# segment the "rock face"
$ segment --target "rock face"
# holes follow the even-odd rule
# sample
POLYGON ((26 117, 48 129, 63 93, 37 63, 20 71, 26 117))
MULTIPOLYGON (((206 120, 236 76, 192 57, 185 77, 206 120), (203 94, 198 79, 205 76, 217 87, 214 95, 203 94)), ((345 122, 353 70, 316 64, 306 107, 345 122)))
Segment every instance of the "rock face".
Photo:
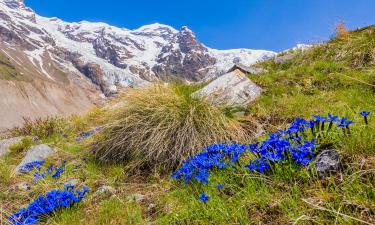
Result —
POLYGON ((17 171, 21 171, 19 170, 26 165, 26 164, 37 161, 42 161, 49 157, 55 153, 55 151, 47 145, 45 144, 41 144, 43 145, 34 146, 27 151, 26 155, 23 159, 21 163, 17 166, 17 171))
POLYGON ((16 137, 14 138, 7 139, 1 140, 0 141, 0 157, 6 155, 9 151, 9 147, 19 142, 24 138, 22 137, 16 137))
POLYGON ((320 177, 324 177, 330 174, 330 173, 334 173, 338 171, 340 162, 340 157, 337 151, 333 150, 325 150, 319 154, 316 159, 314 166, 318 173, 320 177))
POLYGON ((249 103, 257 98, 261 93, 262 89, 250 80, 244 73, 239 70, 235 70, 231 72, 226 74, 219 77, 197 92, 193 93, 193 96, 196 97, 204 98, 216 105, 234 106, 241 107, 245 107, 249 103))
POLYGON ((215 65, 217 61, 216 57, 211 56, 208 49, 198 42, 193 32, 186 27, 182 27, 181 31, 177 33, 170 43, 162 48, 157 60, 158 64, 153 67, 153 71, 160 79, 168 79, 168 76, 172 76, 190 81, 198 81, 203 80, 210 70, 210 67, 215 65))

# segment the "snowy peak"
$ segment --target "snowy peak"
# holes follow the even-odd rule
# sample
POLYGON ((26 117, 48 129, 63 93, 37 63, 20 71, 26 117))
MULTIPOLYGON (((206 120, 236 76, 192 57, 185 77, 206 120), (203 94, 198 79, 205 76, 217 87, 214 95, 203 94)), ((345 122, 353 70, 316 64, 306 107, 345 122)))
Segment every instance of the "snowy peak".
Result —
POLYGON ((25 8, 25 5, 23 0, 3 0, 7 7, 12 8, 10 9, 25 8))
POLYGON ((10 56, 16 52, 25 56, 40 74, 44 74, 49 80, 56 80, 56 71, 47 69, 45 65, 50 65, 51 60, 62 70, 88 78, 101 89, 104 94, 109 95, 122 86, 141 86, 159 80, 180 79, 184 81, 199 81, 218 76, 227 70, 236 62, 240 62, 246 65, 250 65, 262 59, 274 56, 273 52, 244 49, 223 51, 207 48, 199 41, 193 31, 185 26, 178 30, 172 27, 157 23, 143 26, 133 30, 112 26, 105 23, 83 21, 75 23, 69 23, 56 18, 46 18, 38 15, 24 5, 22 0, 0 0, 0 40, 7 48, 17 50, 7 52, 10 56))

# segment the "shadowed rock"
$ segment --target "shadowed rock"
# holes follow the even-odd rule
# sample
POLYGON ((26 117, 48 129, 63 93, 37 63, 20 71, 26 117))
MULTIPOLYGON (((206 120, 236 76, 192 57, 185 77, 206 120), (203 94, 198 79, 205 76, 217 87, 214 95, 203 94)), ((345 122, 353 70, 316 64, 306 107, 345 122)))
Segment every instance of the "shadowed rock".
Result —
POLYGON ((325 150, 318 155, 314 164, 314 167, 317 171, 320 177, 325 177, 330 174, 332 173, 336 173, 339 169, 340 160, 340 156, 336 150, 325 150))

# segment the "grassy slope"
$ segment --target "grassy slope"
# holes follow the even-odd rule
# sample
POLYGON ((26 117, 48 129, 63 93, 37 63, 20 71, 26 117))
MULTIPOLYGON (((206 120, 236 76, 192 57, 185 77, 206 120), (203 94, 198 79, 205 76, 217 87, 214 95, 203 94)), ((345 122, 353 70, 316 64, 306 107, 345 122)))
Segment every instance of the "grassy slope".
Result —
POLYGON ((370 85, 375 83, 372 54, 375 48, 373 31, 373 27, 350 34, 350 39, 342 40, 335 39, 328 43, 305 52, 299 52, 296 58, 282 64, 267 62, 262 65, 269 71, 261 76, 249 76, 265 89, 263 96, 250 106, 249 111, 252 116, 264 122, 269 130, 283 128, 294 117, 299 116, 308 118, 313 114, 325 114, 330 112, 356 120, 357 124, 353 129, 350 137, 337 133, 329 139, 340 152, 346 165, 339 174, 320 181, 313 171, 282 165, 276 168, 267 176, 249 173, 245 170, 219 172, 210 177, 210 184, 206 186, 195 184, 184 185, 179 182, 171 182, 168 177, 162 177, 157 174, 152 174, 148 177, 129 177, 122 165, 101 165, 87 156, 92 138, 80 143, 75 142, 75 137, 81 132, 105 123, 111 119, 101 110, 96 110, 84 118, 76 117, 60 125, 63 129, 34 143, 27 141, 13 148, 12 153, 0 161, 0 206, 0 219, 24 205, 41 193, 45 193, 52 188, 61 188, 62 184, 70 179, 75 178, 86 184, 94 191, 102 185, 110 185, 116 188, 116 195, 108 198, 98 199, 92 194, 81 204, 72 208, 60 211, 44 220, 50 224, 145 224, 149 221, 154 221, 159 224, 283 224, 295 222, 299 224, 326 223, 351 224, 359 223, 357 218, 375 224, 375 180, 374 176, 375 142, 375 120, 371 117, 370 126, 364 127, 357 111, 366 110, 375 112, 375 100, 374 87, 370 85), (25 152, 24 150, 29 144, 49 143, 58 150, 58 154, 50 161, 57 164, 64 159, 68 160, 67 170, 58 181, 49 178, 32 186, 32 192, 11 192, 7 191, 11 185, 24 180, 32 183, 32 176, 17 176, 12 172, 25 152), (207 204, 202 204, 197 198, 203 189, 211 198, 207 204), (129 196, 136 193, 145 194, 145 200, 141 202, 132 201, 129 196), (214 187, 221 182, 225 184, 224 190, 219 191, 214 187))
POLYGON ((0 53, 0 80, 22 80, 23 78, 19 71, 16 70, 14 66, 10 63, 9 59, 3 54, 0 53))
POLYGON ((276 64, 271 60, 260 64, 269 71, 261 76, 250 75, 251 79, 262 86, 265 90, 262 96, 254 103, 249 106, 250 115, 269 125, 267 130, 276 130, 282 128, 295 117, 311 118, 311 114, 325 115, 329 112, 355 120, 357 124, 353 128, 351 136, 344 136, 340 133, 333 134, 325 141, 334 143, 334 147, 340 151, 345 166, 339 174, 322 181, 312 172, 307 169, 297 170, 282 166, 274 170, 272 174, 265 176, 250 174, 246 171, 228 171, 215 174, 211 179, 209 187, 203 187, 197 184, 191 185, 177 185, 165 200, 165 204, 171 204, 174 209, 161 218, 162 223, 169 221, 182 222, 194 221, 198 224, 284 224, 288 223, 307 224, 315 223, 328 224, 334 223, 343 224, 353 224, 360 223, 358 219, 375 224, 375 162, 375 119, 371 120, 369 126, 365 127, 362 119, 357 113, 363 110, 375 112, 375 26, 350 33, 349 39, 337 39, 303 52, 295 51, 296 57, 281 64, 276 64), (206 205, 197 201, 197 197, 203 189, 212 198, 206 205), (215 185, 225 183, 224 191, 216 190, 215 185))

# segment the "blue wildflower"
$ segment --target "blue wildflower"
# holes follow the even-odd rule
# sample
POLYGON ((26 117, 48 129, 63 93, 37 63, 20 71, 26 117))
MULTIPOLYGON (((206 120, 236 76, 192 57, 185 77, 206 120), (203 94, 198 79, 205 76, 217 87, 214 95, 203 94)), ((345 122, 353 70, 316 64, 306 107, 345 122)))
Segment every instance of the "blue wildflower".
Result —
POLYGON ((262 173, 270 169, 270 165, 269 164, 265 159, 261 158, 259 158, 252 162, 251 162, 247 165, 244 167, 250 169, 252 171, 256 171, 262 173))
POLYGON ((371 112, 365 111, 363 111, 359 113, 363 118, 364 116, 365 124, 368 125, 368 116, 371 115, 371 112))
POLYGON ((40 170, 42 166, 45 162, 44 160, 42 161, 36 161, 28 163, 19 168, 18 170, 20 173, 24 173, 24 174, 29 172, 33 170, 34 169, 36 169, 40 171, 40 170))
POLYGON ((218 189, 223 189, 224 188, 224 184, 219 184, 215 187, 218 189))
POLYGON ((87 138, 101 131, 102 129, 102 127, 97 127, 94 129, 89 131, 83 132, 76 138, 77 143, 78 142, 82 141, 82 140, 87 138))
POLYGON ((74 190, 74 187, 67 187, 63 190, 53 190, 44 195, 40 195, 36 198, 25 208, 21 209, 15 213, 8 217, 8 221, 13 225, 27 225, 39 223, 41 218, 53 212, 58 209, 70 206, 81 201, 89 191, 88 187, 84 187, 82 191, 78 190, 74 190))
POLYGON ((205 203, 210 199, 209 196, 208 196, 203 192, 202 191, 200 198, 199 196, 199 200, 205 203))

